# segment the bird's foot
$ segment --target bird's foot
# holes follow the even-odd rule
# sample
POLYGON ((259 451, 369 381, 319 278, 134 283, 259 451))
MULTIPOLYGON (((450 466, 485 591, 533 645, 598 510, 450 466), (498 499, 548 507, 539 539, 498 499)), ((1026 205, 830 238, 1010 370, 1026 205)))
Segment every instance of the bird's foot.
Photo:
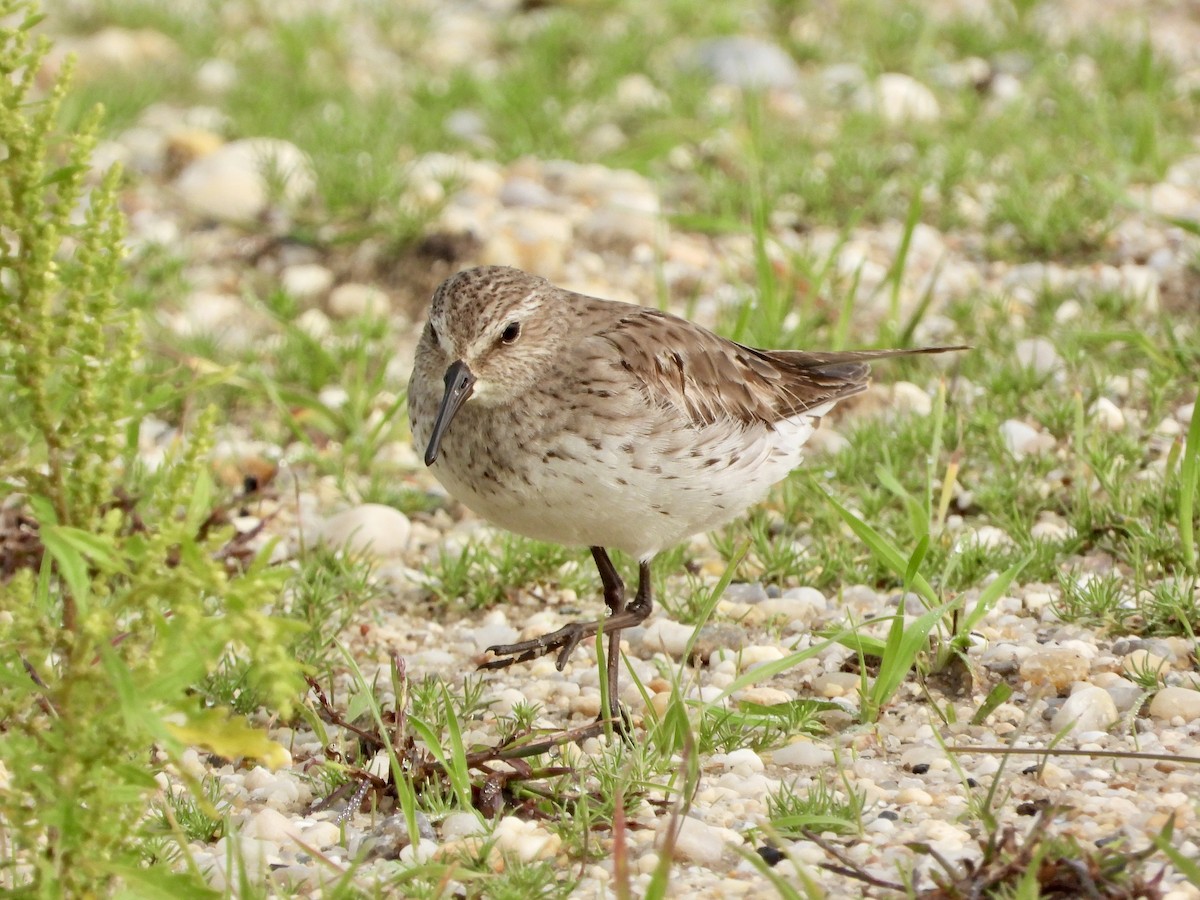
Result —
POLYGON ((563 670, 572 652, 584 640, 595 636, 600 627, 597 622, 572 622, 553 632, 545 634, 533 639, 512 644, 490 646, 485 650, 499 658, 483 662, 479 668, 484 669, 494 669, 503 668, 516 663, 529 661, 545 655, 555 650, 559 651, 555 666, 559 671, 563 670))

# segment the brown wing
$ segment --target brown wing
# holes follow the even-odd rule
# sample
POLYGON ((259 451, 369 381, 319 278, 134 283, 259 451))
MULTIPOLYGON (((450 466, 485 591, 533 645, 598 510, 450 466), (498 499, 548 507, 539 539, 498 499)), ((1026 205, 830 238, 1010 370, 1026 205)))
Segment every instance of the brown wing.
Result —
POLYGON ((618 351, 622 366, 642 383, 653 400, 679 408, 697 425, 726 421, 769 424, 864 391, 869 383, 869 359, 962 349, 958 347, 899 350, 810 352, 757 350, 726 340, 688 321, 652 309, 634 308, 598 334, 618 351))

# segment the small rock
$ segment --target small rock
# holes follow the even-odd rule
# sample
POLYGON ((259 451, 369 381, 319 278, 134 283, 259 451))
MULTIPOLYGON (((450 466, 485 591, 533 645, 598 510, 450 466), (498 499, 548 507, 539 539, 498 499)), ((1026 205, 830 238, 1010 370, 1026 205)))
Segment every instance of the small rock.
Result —
POLYGON ((1174 686, 1163 688, 1156 693, 1150 704, 1149 713, 1154 718, 1170 720, 1177 717, 1189 722, 1200 718, 1200 690, 1174 686))
POLYGON ((815 677, 812 682, 813 692, 822 698, 832 699, 857 694, 862 685, 862 679, 858 674, 847 672, 830 672, 815 677))
POLYGON ((661 90, 644 74, 639 72, 624 76, 618 81, 615 92, 617 104, 626 110, 649 110, 664 109, 670 106, 670 98, 661 90))
POLYGON ((855 104, 859 109, 876 113, 891 124, 902 124, 908 122, 932 122, 940 118, 940 106, 935 95, 927 86, 907 75, 900 73, 885 73, 877 78, 873 83, 859 90, 855 95, 855 104))
POLYGON ((646 627, 642 637, 642 646, 652 652, 659 651, 667 653, 671 657, 678 658, 683 655, 695 629, 691 626, 683 625, 666 618, 660 617, 655 619, 646 627))
POLYGON ((1077 732, 1092 731, 1106 731, 1119 717, 1116 705, 1111 695, 1102 688, 1088 685, 1071 694, 1053 717, 1051 727, 1056 733, 1070 727, 1077 732))
POLYGON ((453 812, 446 816, 441 825, 442 840, 446 842, 460 839, 464 837, 485 832, 486 828, 475 813, 469 812, 453 812))
POLYGON ((323 265, 311 263, 286 266, 280 274, 281 287, 294 299, 302 301, 314 299, 326 293, 331 288, 334 278, 334 273, 323 265))
POLYGON ((487 133, 487 123, 485 119, 478 111, 471 109, 460 109, 452 112, 446 116, 443 124, 447 133, 483 148, 490 146, 492 142, 487 133))
POLYGON ((752 583, 734 583, 729 585, 721 598, 731 603, 756 604, 767 601, 768 597, 765 587, 759 582, 752 583))
POLYGON ((293 323, 297 329, 310 337, 318 340, 326 337, 332 332, 332 323, 325 313, 314 307, 304 311, 297 316, 293 323))
POLYGON ((290 818, 271 808, 264 808, 255 813, 241 830, 241 836, 250 837, 263 841, 269 841, 279 845, 290 842, 292 838, 298 831, 290 818))
POLYGON ((729 36, 706 41, 697 49, 696 58, 699 65, 719 83, 743 89, 788 89, 796 87, 800 81, 799 69, 790 55, 778 45, 762 39, 748 36, 729 36))
POLYGON ((548 831, 535 821, 525 821, 513 816, 506 816, 497 823, 492 835, 496 848, 503 852, 510 853, 523 862, 531 862, 536 859, 550 859, 554 857, 562 843, 561 839, 558 835, 548 831))
POLYGON ((764 771, 765 766, 761 758, 752 750, 748 748, 741 748, 724 755, 716 754, 711 758, 710 763, 722 765, 726 770, 747 777, 752 774, 764 771))
POLYGON ((997 527, 989 525, 982 525, 977 528, 966 530, 955 540, 955 547, 960 550, 969 546, 975 546, 987 549, 1003 550, 1015 546, 1012 538, 1004 531, 997 527))
POLYGON ((1052 343, 1044 338, 1038 337, 1021 340, 1017 344, 1015 350, 1017 359, 1020 365, 1031 370, 1039 377, 1046 377, 1059 371, 1063 368, 1063 363, 1052 343))
POLYGON ((933 402, 928 392, 917 385, 910 382, 901 381, 892 385, 890 389, 890 409, 897 414, 924 417, 931 415, 933 402))
POLYGON ((1021 459, 1027 456, 1041 453, 1053 448, 1055 443, 1053 436, 1046 434, 1019 420, 1009 419, 1000 425, 1001 435, 1007 449, 1017 459, 1021 459))
POLYGON ((125 72, 129 73, 151 71, 181 59, 183 55, 178 45, 170 37, 151 29, 129 29, 118 27, 106 27, 88 36, 79 38, 65 37, 58 38, 44 63, 44 71, 50 78, 57 74, 67 57, 75 56, 75 74, 82 82, 113 72, 125 72))
POLYGON ((1090 666, 1087 660, 1075 650, 1050 647, 1033 651, 1021 661, 1019 672, 1021 678, 1034 686, 1050 685, 1058 692, 1065 691, 1073 682, 1085 680, 1090 670, 1090 666))
POLYGON ((757 609, 764 619, 782 618, 792 622, 800 622, 806 625, 811 625, 827 612, 829 605, 827 600, 821 592, 812 587, 800 587, 790 589, 777 598, 769 598, 758 604, 757 609))
POLYGON ((362 316, 381 317, 387 315, 390 310, 390 304, 387 294, 374 286, 352 282, 340 285, 332 290, 327 302, 327 309, 331 316, 340 319, 356 318, 362 316))
POLYGON ((1074 537, 1076 533, 1074 529, 1066 523, 1057 519, 1043 519, 1034 524, 1029 532, 1033 539, 1038 541, 1061 542, 1068 540, 1074 537))
POLYGON ((1090 407, 1089 414, 1095 423, 1103 430, 1111 432, 1118 432, 1123 430, 1125 426, 1125 417, 1121 409, 1106 397, 1101 397, 1090 407))
POLYGON ((771 755, 772 762, 778 766, 791 766, 817 768, 822 768, 834 765, 834 756, 831 750, 812 742, 804 740, 798 740, 774 751, 771 755))
POLYGON ((175 186, 184 205, 195 215, 224 222, 250 222, 265 214, 276 195, 286 205, 296 205, 311 195, 315 187, 315 178, 308 157, 293 144, 279 139, 251 138, 232 142, 188 165, 176 180, 175 186))
POLYGON ((226 93, 237 83, 238 73, 236 66, 232 63, 223 59, 214 58, 203 61, 196 71, 195 85, 201 92, 211 95, 221 95, 226 93))
POLYGON ((242 299, 231 295, 204 291, 195 291, 184 298, 182 309, 168 318, 169 327, 178 334, 185 337, 203 335, 213 340, 218 346, 231 351, 243 349, 251 344, 262 323, 257 315, 250 310, 242 299))
POLYGON ((1168 660, 1145 649, 1136 649, 1126 655, 1122 661, 1122 671, 1133 678, 1138 678, 1148 674, 1152 674, 1161 679, 1171 670, 1171 665, 1168 660))
POLYGON ((542 184, 530 178, 519 176, 515 176, 508 179, 501 188, 499 195, 500 202, 505 206, 513 207, 552 208, 557 204, 555 196, 542 184))
POLYGON ((337 548, 343 547, 354 554, 368 554, 378 557, 399 556, 407 547, 411 530, 409 519, 401 512, 389 506, 368 503, 346 510, 327 519, 320 529, 319 540, 327 546, 337 548))
MULTIPOLYGON (((731 830, 710 825, 690 815, 682 818, 679 823, 679 831, 673 851, 675 858, 685 861, 711 865, 723 855, 726 846, 730 844, 741 845, 745 840, 739 835, 731 830)), ((672 825, 671 817, 665 816, 660 827, 660 848, 666 832, 672 825)))

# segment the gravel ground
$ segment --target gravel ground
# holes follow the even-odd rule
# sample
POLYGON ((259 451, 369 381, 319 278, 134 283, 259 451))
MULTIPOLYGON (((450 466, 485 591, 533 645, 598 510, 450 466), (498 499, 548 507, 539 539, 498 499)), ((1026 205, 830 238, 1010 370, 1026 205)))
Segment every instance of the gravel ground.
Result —
MULTIPOLYGON (((942 745, 1044 747, 1074 722, 1059 748, 1200 756, 1200 677, 1190 641, 1118 639, 1056 618, 1057 584, 1014 584, 978 626, 981 639, 971 651, 984 684, 1005 677, 1017 692, 979 725, 967 724, 983 698, 979 689, 950 700, 959 724, 942 725, 914 681, 902 688, 876 728, 855 727, 849 714, 829 713, 830 734, 759 754, 746 748, 704 757, 699 788, 676 847, 671 892, 709 897, 769 895, 774 889, 736 851, 766 816, 765 797, 787 782, 802 791, 836 771, 867 799, 861 836, 836 842, 847 860, 879 878, 895 880, 898 863, 927 873, 934 863, 906 846, 921 841, 952 862, 980 856, 978 816, 966 815, 1005 765, 997 817, 1025 831, 1035 809, 1057 806, 1045 825, 1091 844, 1126 837, 1136 850, 1173 818, 1180 852, 1200 857, 1200 766, 1181 762, 1069 756, 1032 768, 1038 757, 950 756, 942 745), (1169 687, 1148 699, 1128 673, 1147 666, 1163 668, 1169 687)), ((670 298, 695 298, 688 314, 707 325, 737 296, 729 285, 754 278, 754 249, 749 236, 688 234, 664 223, 676 185, 590 164, 526 158, 510 164, 435 153, 411 162, 411 202, 442 207, 430 229, 464 251, 453 263, 431 259, 404 284, 374 277, 377 248, 367 243, 336 265, 315 250, 260 241, 233 222, 282 216, 312 190, 312 176, 299 149, 283 141, 224 141, 213 109, 149 109, 136 126, 98 148, 97 163, 120 160, 136 175, 124 198, 133 249, 164 243, 184 262, 190 293, 162 306, 161 322, 178 335, 206 334, 226 349, 277 339, 273 326, 242 300, 243 285, 275 279, 303 303, 299 326, 321 338, 337 319, 362 314, 388 315, 409 336, 395 348, 394 372, 406 377, 428 289, 452 270, 481 262, 517 265, 573 289, 618 299, 656 303, 662 281, 670 298), (270 194, 256 164, 265 153, 290 174, 281 198, 270 194)), ((282 466, 274 497, 251 509, 243 528, 265 521, 283 559, 313 541, 370 545, 382 592, 341 635, 366 676, 386 685, 390 657, 402 656, 411 676, 472 672, 486 646, 540 633, 599 610, 599 597, 517 591, 514 603, 451 621, 430 616, 422 561, 493 532, 459 507, 415 518, 352 498, 300 466, 282 466)), ((228 842, 235 842, 254 876, 302 894, 317 894, 332 870, 317 857, 345 865, 369 845, 357 882, 388 878, 403 864, 470 844, 480 825, 465 813, 427 824, 429 839, 414 851, 396 817, 336 807, 312 813, 318 797, 307 774, 326 749, 312 730, 274 727, 271 734, 291 751, 291 764, 275 772, 239 767, 193 752, 185 760, 191 776, 216 776, 236 827, 220 843, 192 848, 216 887, 227 886, 228 842)), ((1147 211, 1125 209, 1099 264, 1005 263, 983 259, 979 232, 944 233, 922 224, 914 233, 900 303, 911 310, 932 284, 932 302, 915 342, 931 344, 951 337, 946 304, 980 294, 1006 297, 1019 323, 1044 284, 1071 286, 1079 299, 1058 312, 1068 318, 1096 291, 1117 289, 1137 298, 1147 313, 1187 296, 1195 242, 1151 213, 1200 218, 1200 148, 1157 182, 1136 190, 1147 211)), ((688 671, 688 696, 710 700, 747 669, 814 644, 813 630, 889 613, 906 598, 847 583, 837 597, 806 587, 770 591, 757 584, 734 584, 717 610, 708 665, 688 671)), ((485 693, 497 715, 522 702, 541 704, 540 724, 555 727, 587 725, 601 708, 593 648, 581 648, 561 673, 547 659, 487 674, 485 693)), ((855 229, 843 245, 835 231, 772 229, 779 247, 835 254, 840 271, 861 273, 858 337, 869 342, 890 301, 883 285, 903 231, 896 224, 855 229)), ((854 654, 837 646, 732 698, 767 703, 814 696, 856 704, 858 676, 843 670, 854 654)), ((783 115, 794 97, 791 60, 731 42, 712 43, 702 61, 714 74, 714 96, 746 80, 771 86, 783 115)), ((676 670, 691 631, 658 610, 645 626, 625 632, 625 651, 642 681, 665 700, 663 665, 676 670)), ((64 41, 86 72, 116 52, 129 66, 150 63, 168 39, 145 32, 64 41)), ((545 859, 571 869, 559 836, 543 823, 508 817, 495 827, 496 846, 524 860, 545 859)), ((629 841, 634 893, 645 891, 668 819, 650 795, 634 812, 629 841)), ((1150 36, 1180 62, 1183 79, 1200 79, 1200 20, 1169 4, 1150 36)), ((865 87, 862 99, 899 118, 939 115, 928 89, 904 75, 865 87)), ((287 461, 303 455, 299 446, 263 446, 247 428, 229 425, 218 451, 220 464, 244 473, 260 459, 287 461)), ((456 4, 441 23, 466 46, 486 46, 489 10, 456 4)), ((928 415, 933 407, 927 386, 904 383, 876 389, 896 415, 928 415)), ((1055 437, 1015 419, 1002 427, 1012 455, 1056 453, 1055 437)), ((1143 417, 1116 385, 1087 414, 1115 431, 1143 417)), ((397 444, 383 451, 408 471, 409 487, 441 494, 409 445, 397 444)), ((868 403, 822 432, 814 456, 843 452, 853 417, 878 414, 868 403)), ((613 888, 612 862, 585 864, 575 895, 606 896, 613 888)), ((1017 348, 1032 368, 1051 374, 1063 368, 1052 344, 1033 338, 1017 348)), ((1046 13, 1047 28, 1081 27, 1091 17, 1090 4, 1063 4, 1046 13)), ((779 848, 801 866, 830 861, 825 850, 806 839, 779 848)), ((705 578, 714 584, 724 567, 703 537, 690 548, 705 578)), ((1010 539, 1001 530, 953 520, 963 538, 999 546, 1010 539)), ((1183 405, 1154 430, 1167 443, 1186 428, 1193 408, 1183 405)), ((152 462, 173 437, 167 427, 143 433, 143 455, 152 462)), ((1163 885, 1170 900, 1200 897, 1171 869, 1163 885)), ((832 895, 859 894, 862 885, 820 872, 832 895)), ((213 64, 196 73, 217 89, 236 74, 213 64)), ((652 85, 628 84, 626 103, 655 103, 652 85)), ((626 677, 622 699, 639 721, 645 702, 626 677)), ((496 740, 484 717, 463 737, 468 745, 496 740)), ((1078 560, 1089 578, 1111 569, 1112 559, 1078 560)), ((1060 537, 1066 524, 1051 517, 1038 524, 1048 538, 1060 537)), ((601 753, 601 740, 589 739, 579 752, 601 753)))

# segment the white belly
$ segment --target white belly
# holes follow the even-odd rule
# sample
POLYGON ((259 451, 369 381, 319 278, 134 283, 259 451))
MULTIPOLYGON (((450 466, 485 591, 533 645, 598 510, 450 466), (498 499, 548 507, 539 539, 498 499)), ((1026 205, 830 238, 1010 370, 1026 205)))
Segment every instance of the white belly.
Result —
MULTIPOLYGON (((628 434, 605 434, 595 439, 599 448, 574 435, 559 436, 549 455, 533 451, 512 455, 494 470, 508 474, 482 479, 479 467, 466 466, 462 453, 445 454, 433 469, 451 495, 488 521, 528 537, 559 544, 616 548, 644 560, 696 533, 710 530, 732 519, 764 497, 770 488, 801 463, 801 447, 815 429, 813 417, 807 414, 766 427, 717 424, 702 427, 669 429, 631 441, 628 434)), ((493 443, 488 454, 495 460, 498 447, 493 443)))

